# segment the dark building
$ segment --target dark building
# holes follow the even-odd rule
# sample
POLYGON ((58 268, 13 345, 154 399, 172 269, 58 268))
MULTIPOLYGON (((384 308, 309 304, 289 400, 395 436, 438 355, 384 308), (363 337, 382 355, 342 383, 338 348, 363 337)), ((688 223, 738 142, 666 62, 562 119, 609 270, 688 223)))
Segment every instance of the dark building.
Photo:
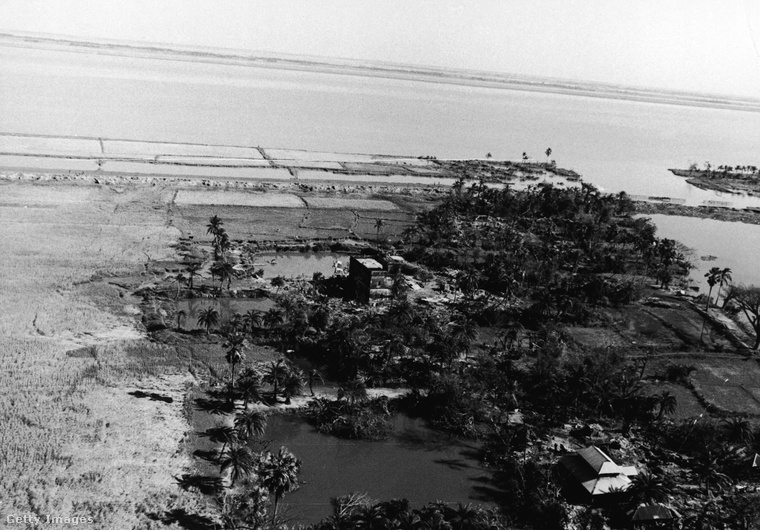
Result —
POLYGON ((349 278, 353 285, 355 298, 360 302, 367 303, 370 299, 374 298, 391 297, 393 280, 386 264, 382 263, 378 260, 371 258, 359 258, 351 257, 349 265, 349 278))

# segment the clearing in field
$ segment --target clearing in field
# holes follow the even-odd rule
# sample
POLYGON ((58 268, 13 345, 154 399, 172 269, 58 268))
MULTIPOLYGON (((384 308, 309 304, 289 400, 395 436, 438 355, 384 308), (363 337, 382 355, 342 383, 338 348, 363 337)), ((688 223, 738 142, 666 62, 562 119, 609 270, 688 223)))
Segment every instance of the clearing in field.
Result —
POLYGON ((181 205, 216 205, 262 207, 295 208, 304 208, 304 201, 295 195, 284 193, 249 193, 237 191, 212 191, 190 190, 179 190, 174 203, 181 205))

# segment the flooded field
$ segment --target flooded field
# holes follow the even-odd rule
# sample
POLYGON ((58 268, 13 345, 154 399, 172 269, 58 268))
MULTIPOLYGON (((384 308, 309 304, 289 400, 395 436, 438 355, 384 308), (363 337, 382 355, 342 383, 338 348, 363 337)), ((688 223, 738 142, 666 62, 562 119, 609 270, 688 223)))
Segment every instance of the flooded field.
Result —
POLYGON ((389 439, 379 442, 344 440, 316 432, 314 428, 295 416, 277 415, 271 417, 264 438, 271 441, 271 448, 275 450, 284 445, 302 460, 301 488, 285 497, 283 509, 300 524, 314 522, 331 514, 330 498, 354 492, 366 493, 372 499, 407 498, 414 508, 436 500, 447 502, 468 502, 492 505, 499 490, 491 482, 490 472, 481 467, 477 459, 478 447, 471 442, 463 441, 429 430, 421 421, 401 415, 395 416, 393 432, 389 439))

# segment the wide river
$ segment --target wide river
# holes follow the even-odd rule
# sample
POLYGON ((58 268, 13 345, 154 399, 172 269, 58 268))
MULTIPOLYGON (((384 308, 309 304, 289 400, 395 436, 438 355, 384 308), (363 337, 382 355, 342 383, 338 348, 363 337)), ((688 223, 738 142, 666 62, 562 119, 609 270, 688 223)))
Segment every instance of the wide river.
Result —
MULTIPOLYGON (((735 206, 760 205, 760 198, 724 195, 695 188, 666 170, 672 167, 686 167, 690 162, 738 165, 759 165, 760 113, 671 105, 394 79, 169 60, 113 56, 0 46, 0 132, 86 136, 276 147, 335 152, 381 153, 446 158, 484 157, 488 151, 496 158, 518 159, 524 151, 541 161, 547 146, 560 166, 575 169, 588 181, 611 193, 623 190, 637 195, 674 197, 695 205, 707 200, 731 201, 735 206)), ((737 244, 760 247, 760 242, 737 238, 737 244)))

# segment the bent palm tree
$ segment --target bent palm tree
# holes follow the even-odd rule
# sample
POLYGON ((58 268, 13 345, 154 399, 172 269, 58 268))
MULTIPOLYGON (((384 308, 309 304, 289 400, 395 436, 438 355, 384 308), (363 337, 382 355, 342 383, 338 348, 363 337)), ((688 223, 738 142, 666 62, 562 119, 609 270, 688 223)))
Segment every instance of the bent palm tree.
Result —
POLYGON ((709 288, 706 306, 706 311, 709 311, 709 308, 711 300, 711 293, 714 286, 719 283, 719 279, 721 275, 721 269, 717 267, 712 267, 704 276, 706 277, 708 282, 709 288))
POLYGON ((732 280, 732 272, 730 268, 724 268, 720 270, 720 271, 717 277, 719 285, 719 290, 716 299, 716 306, 720 298, 721 292, 723 289, 724 284, 730 284, 732 280))
POLYGON ((229 468, 230 472, 230 488, 234 487, 235 482, 243 476, 247 476, 254 470, 255 463, 250 451, 246 446, 236 446, 229 449, 220 460, 220 473, 225 473, 229 468))

